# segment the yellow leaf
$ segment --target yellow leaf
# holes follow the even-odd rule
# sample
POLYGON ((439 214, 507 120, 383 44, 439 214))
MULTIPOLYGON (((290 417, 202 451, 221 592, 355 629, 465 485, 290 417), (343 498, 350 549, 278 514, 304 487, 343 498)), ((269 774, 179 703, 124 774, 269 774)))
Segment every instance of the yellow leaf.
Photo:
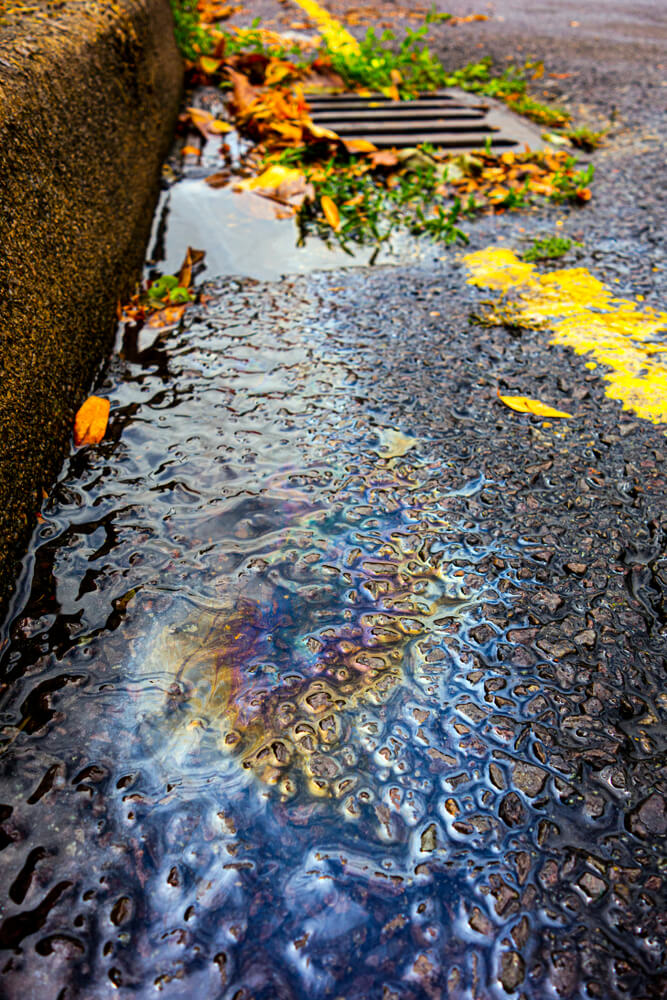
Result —
POLYGON ((390 72, 390 77, 393 84, 397 85, 403 82, 403 77, 399 70, 393 68, 390 72))
POLYGON ((334 231, 338 231, 341 225, 338 207, 332 199, 329 196, 325 195, 321 199, 321 207, 327 221, 334 231))
POLYGON ((252 190, 261 189, 269 191, 275 190, 281 185, 287 182, 292 182, 303 176, 299 170, 275 164, 269 167, 258 176, 244 180, 235 185, 235 190, 252 190))
POLYGON ((311 136, 316 139, 326 139, 334 141, 339 140, 339 137, 335 131, 317 125, 311 121, 308 121, 305 125, 311 136))
POLYGON ((230 123, 215 119, 208 126, 208 131, 215 134, 224 134, 233 131, 233 127, 230 123))
POLYGON ((201 56, 199 62, 201 69, 208 75, 212 75, 217 71, 223 60, 207 56, 201 56))
POLYGON ((573 415, 569 413, 555 409, 537 400, 522 396, 510 396, 498 394, 498 398, 508 407, 518 412, 529 413, 534 415, 555 418, 571 418, 573 415))
POLYGON ((74 442, 77 447, 89 444, 97 444, 103 440, 107 426, 110 407, 110 401, 93 395, 86 400, 76 413, 74 424, 74 442))
POLYGON ((187 145, 182 147, 181 152, 183 156, 191 155, 196 156, 201 156, 201 150, 195 146, 187 145))

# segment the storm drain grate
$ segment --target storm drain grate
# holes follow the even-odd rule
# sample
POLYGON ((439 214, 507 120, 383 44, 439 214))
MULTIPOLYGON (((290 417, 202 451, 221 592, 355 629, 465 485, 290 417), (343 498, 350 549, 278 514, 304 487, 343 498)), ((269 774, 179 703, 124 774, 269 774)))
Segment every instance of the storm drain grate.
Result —
POLYGON ((345 139, 361 139, 369 141, 378 147, 408 147, 424 142, 460 153, 489 146, 494 151, 522 151, 527 144, 532 149, 542 149, 544 145, 539 129, 513 113, 497 102, 473 96, 462 91, 447 90, 422 95, 411 101, 394 101, 379 93, 368 97, 346 94, 306 97, 315 124, 330 128, 345 139))

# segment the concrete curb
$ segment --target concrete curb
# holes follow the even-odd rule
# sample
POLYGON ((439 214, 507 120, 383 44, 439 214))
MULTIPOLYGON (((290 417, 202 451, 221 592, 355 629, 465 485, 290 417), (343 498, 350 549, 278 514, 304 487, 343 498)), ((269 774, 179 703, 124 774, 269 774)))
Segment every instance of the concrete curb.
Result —
POLYGON ((182 63, 174 41, 168 0, 69 0, 56 4, 49 0, 34 2, 0 15, 0 609, 7 603, 44 491, 55 479, 70 437, 73 415, 86 394, 114 335, 116 303, 129 292, 140 271, 158 191, 160 166, 169 144, 181 93, 182 63))

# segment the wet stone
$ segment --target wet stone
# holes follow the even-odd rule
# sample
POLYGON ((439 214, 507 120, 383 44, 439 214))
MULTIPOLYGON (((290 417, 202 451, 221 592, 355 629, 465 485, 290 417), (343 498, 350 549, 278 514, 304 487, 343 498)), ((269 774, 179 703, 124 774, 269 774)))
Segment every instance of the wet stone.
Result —
POLYGON ((596 901, 605 893, 607 886, 603 880, 591 873, 586 873, 579 879, 578 884, 590 901, 596 901))
POLYGON ((508 993, 513 993, 523 981, 525 976, 525 963, 521 956, 515 950, 502 953, 500 961, 500 966, 499 979, 504 989, 508 993))
POLYGON ((537 646, 547 654, 555 659, 560 659, 570 654, 576 653, 576 647, 567 638, 557 638, 545 637, 537 640, 537 646))
POLYGON ((474 907, 468 922, 469 922, 470 927, 478 933, 486 936, 491 934, 493 930, 493 925, 486 915, 478 907, 474 907))
POLYGON ((637 836, 643 839, 647 839, 654 835, 663 836, 667 833, 667 804, 664 797, 656 792, 643 801, 630 815, 629 824, 631 831, 637 836))
POLYGON ((422 852, 431 852, 435 850, 438 844, 437 830, 435 824, 432 823, 422 832, 420 840, 420 848, 422 852))
POLYGON ((547 773, 540 768, 536 766, 522 762, 518 762, 513 768, 512 777, 513 783, 525 794, 529 797, 536 797, 542 790, 546 781, 547 773))
POLYGON ((506 787, 506 785, 502 771, 498 765, 492 762, 489 766, 489 772, 491 781, 497 789, 502 790, 506 787))
POLYGON ((519 796, 514 792, 509 792, 503 799, 499 808, 499 813, 500 817, 509 827, 521 825, 525 822, 525 810, 519 796))

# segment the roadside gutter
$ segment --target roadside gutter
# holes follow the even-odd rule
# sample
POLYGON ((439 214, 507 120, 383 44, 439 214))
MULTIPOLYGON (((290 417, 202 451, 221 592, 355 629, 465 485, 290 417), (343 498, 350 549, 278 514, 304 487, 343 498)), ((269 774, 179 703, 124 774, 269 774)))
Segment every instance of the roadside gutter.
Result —
POLYGON ((140 272, 158 193, 161 165, 171 139, 181 93, 183 66, 174 41, 169 0, 33 0, 29 3, 0 3, 0 610, 6 607, 43 499, 55 479, 70 441, 73 415, 88 393, 113 340, 117 302, 130 292, 140 272))

